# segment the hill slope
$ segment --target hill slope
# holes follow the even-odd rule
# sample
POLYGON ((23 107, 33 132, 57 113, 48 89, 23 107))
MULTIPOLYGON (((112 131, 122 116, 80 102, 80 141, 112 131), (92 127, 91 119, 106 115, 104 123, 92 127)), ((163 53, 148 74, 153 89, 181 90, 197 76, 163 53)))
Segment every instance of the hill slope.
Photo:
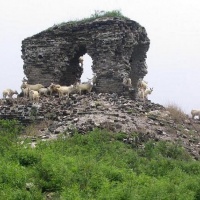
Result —
POLYGON ((135 146, 142 147, 143 143, 151 139, 155 141, 163 140, 181 144, 195 159, 199 159, 200 141, 200 126, 199 121, 192 120, 177 109, 168 110, 159 104, 155 104, 150 101, 132 100, 128 97, 120 96, 116 94, 109 94, 105 93, 99 94, 93 92, 89 94, 79 95, 75 94, 71 95, 69 99, 64 98, 60 99, 57 97, 41 97, 39 104, 35 104, 21 97, 12 101, 8 100, 1 100, 0 117, 2 119, 10 118, 8 119, 16 118, 28 126, 25 131, 25 135, 30 135, 33 139, 37 138, 50 139, 54 138, 63 133, 68 136, 73 135, 76 131, 83 135, 95 128, 106 129, 115 133, 126 133, 121 140, 128 143, 134 143, 135 146))

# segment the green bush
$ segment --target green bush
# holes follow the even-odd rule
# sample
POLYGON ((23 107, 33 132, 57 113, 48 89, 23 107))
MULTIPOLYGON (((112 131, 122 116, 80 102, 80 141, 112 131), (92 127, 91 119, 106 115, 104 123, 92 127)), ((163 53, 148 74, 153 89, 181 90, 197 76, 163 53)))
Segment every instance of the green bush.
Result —
MULTIPOLYGON (((63 199, 79 200, 87 199, 110 200, 126 200, 175 199, 199 199, 200 195, 200 162, 192 160, 186 152, 179 145, 166 142, 160 142, 150 141, 145 144, 143 149, 138 149, 121 141, 121 135, 97 129, 84 135, 75 133, 73 137, 67 138, 60 138, 54 141, 38 142, 36 148, 32 149, 20 144, 17 137, 10 139, 10 135, 4 128, 4 134, 0 135, 6 140, 10 141, 10 147, 6 147, 7 144, 2 143, 4 152, 0 157, 0 195, 1 199, 40 199, 48 199, 50 195, 52 199, 63 199), (27 189, 27 184, 33 185, 27 189)), ((18 132, 8 127, 6 130, 18 135, 18 132)))
POLYGON ((0 155, 4 155, 5 154, 7 150, 12 149, 13 145, 15 146, 17 145, 17 141, 18 137, 21 133, 22 129, 22 127, 19 123, 18 121, 14 120, 0 120, 0 155))
POLYGON ((40 159, 40 154, 37 154, 39 153, 33 150, 34 149, 27 148, 26 151, 19 149, 21 150, 17 151, 17 155, 16 155, 18 160, 20 164, 20 165, 28 167, 27 166, 38 164, 36 163, 40 162, 41 158, 40 159))
POLYGON ((179 145, 177 143, 175 144, 165 141, 156 142, 154 141, 149 141, 145 144, 145 148, 140 151, 140 155, 141 155, 145 157, 150 159, 155 157, 160 156, 167 158, 177 159, 184 160, 190 160, 191 158, 187 152, 179 145))

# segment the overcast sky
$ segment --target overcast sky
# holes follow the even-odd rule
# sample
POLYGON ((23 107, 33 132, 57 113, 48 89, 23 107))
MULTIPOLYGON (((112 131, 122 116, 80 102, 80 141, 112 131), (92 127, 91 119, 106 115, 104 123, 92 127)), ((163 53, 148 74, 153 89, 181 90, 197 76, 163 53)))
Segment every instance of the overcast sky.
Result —
MULTIPOLYGON (((23 61, 21 58, 21 44, 22 40, 46 29, 56 24, 73 20, 89 17, 96 10, 102 10, 106 11, 119 10, 126 16, 137 22, 142 26, 144 26, 150 39, 150 48, 147 54, 148 73, 143 79, 148 81, 149 87, 153 87, 154 91, 149 98, 155 103, 159 103, 165 106, 172 103, 177 105, 183 109, 187 114, 192 109, 200 109, 200 66, 199 62, 200 54, 200 0, 83 0, 8 0, 1 0, 0 5, 0 77, 0 97, 2 97, 2 91, 7 88, 15 89, 20 91, 21 80, 25 76, 23 72, 23 61)), ((84 77, 91 76, 91 71, 89 61, 84 64, 84 77)))

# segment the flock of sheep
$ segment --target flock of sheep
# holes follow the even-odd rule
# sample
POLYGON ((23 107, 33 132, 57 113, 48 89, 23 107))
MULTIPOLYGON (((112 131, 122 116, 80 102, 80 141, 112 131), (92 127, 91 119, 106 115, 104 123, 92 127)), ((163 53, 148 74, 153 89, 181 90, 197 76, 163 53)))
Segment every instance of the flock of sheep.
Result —
POLYGON ((67 86, 62 86, 58 84, 51 83, 49 87, 45 88, 42 84, 39 84, 31 85, 26 82, 23 82, 21 86, 22 92, 24 97, 28 98, 33 101, 36 102, 40 101, 39 100, 39 97, 45 95, 43 96, 47 96, 48 94, 52 95, 53 93, 57 93, 60 99, 61 98, 65 96, 69 97, 69 94, 76 91, 80 94, 84 91, 89 92, 91 92, 92 88, 95 83, 96 76, 94 74, 93 78, 88 80, 88 82, 84 83, 77 83, 73 85, 67 86))
MULTIPOLYGON (((51 83, 49 87, 45 87, 41 84, 33 84, 35 85, 28 84, 25 78, 22 81, 21 90, 24 97, 29 99, 33 101, 38 103, 39 101, 40 96, 46 96, 50 94, 51 96, 53 93, 57 93, 58 94, 60 98, 66 95, 69 97, 69 94, 75 91, 79 92, 80 95, 82 92, 83 91, 91 92, 93 85, 97 84, 96 83, 96 74, 93 74, 93 78, 92 79, 88 79, 88 82, 84 83, 82 83, 78 82, 73 85, 67 86, 62 86, 57 84, 51 83)), ((9 89, 5 89, 3 92, 3 97, 5 100, 8 96, 8 98, 12 98, 14 94, 18 95, 18 92, 15 90, 9 89)), ((83 67, 83 56, 79 57, 79 64, 83 67)))
MULTIPOLYGON (((60 99, 61 98, 65 96, 67 96, 68 99, 71 92, 77 92, 81 95, 82 92, 91 92, 91 91, 93 87, 96 83, 96 79, 97 77, 95 73, 94 73, 92 79, 88 79, 88 82, 86 82, 82 83, 78 82, 73 85, 67 86, 62 86, 58 84, 51 83, 49 87, 45 88, 42 84, 36 84, 34 85, 28 84, 26 80, 24 79, 21 86, 22 93, 24 97, 29 99, 34 102, 38 103, 39 102, 39 98, 42 96, 52 95, 53 93, 57 93, 60 99)), ((140 79, 137 86, 138 92, 138 98, 142 99, 144 102, 147 98, 148 100, 148 95, 152 93, 153 89, 154 88, 148 88, 148 84, 144 80, 140 79)), ((7 89, 3 91, 3 97, 5 100, 8 96, 8 98, 12 98, 14 94, 18 95, 18 91, 10 89, 7 89)), ((128 88, 132 87, 131 79, 129 78, 124 78, 123 81, 123 85, 128 88)), ((200 110, 192 110, 191 113, 193 119, 197 116, 200 120, 200 110)), ((83 66, 83 57, 80 57, 79 60, 80 65, 83 66)))
MULTIPOLYGON (((51 83, 49 87, 45 87, 41 84, 33 84, 35 85, 28 84, 24 79, 21 86, 22 93, 24 97, 29 99, 34 102, 37 102, 38 104, 40 96, 44 96, 51 95, 54 93, 56 93, 60 96, 58 97, 61 98, 65 96, 69 97, 69 94, 76 91, 80 94, 84 91, 89 92, 87 93, 91 92, 93 85, 95 85, 96 81, 96 74, 93 74, 93 78, 92 79, 88 79, 88 82, 82 83, 75 83, 74 85, 66 86, 62 86, 57 84, 51 83)), ((8 98, 12 98, 14 94, 18 95, 18 92, 11 89, 7 89, 3 91, 3 97, 4 99, 8 97, 8 98)))
MULTIPOLYGON (((93 77, 92 79, 88 79, 88 82, 84 83, 77 82, 73 85, 67 86, 62 86, 58 84, 51 83, 49 87, 45 88, 42 84, 38 84, 40 83, 34 85, 28 84, 26 80, 24 79, 23 79, 21 87, 22 93, 25 98, 28 98, 34 102, 39 102, 39 99, 41 95, 47 96, 48 94, 52 95, 53 93, 57 93, 59 96, 59 98, 66 96, 69 98, 69 94, 76 91, 80 94, 84 91, 89 92, 87 93, 91 92, 91 91, 93 87, 96 83, 96 79, 97 77, 95 73, 93 73, 93 77)), ((148 89, 148 87, 147 82, 143 81, 144 80, 139 80, 138 87, 138 97, 144 100, 148 98, 146 97, 153 92, 153 88, 148 89)), ((14 94, 18 95, 18 92, 10 89, 7 89, 3 91, 3 96, 4 100, 7 97, 11 98, 14 94)), ((131 80, 130 78, 124 78, 123 81, 123 85, 128 87, 128 88, 132 87, 131 80)), ((79 56, 79 64, 82 68, 83 66, 83 60, 84 62, 83 56, 79 56)))
MULTIPOLYGON (((51 83, 49 87, 45 88, 42 84, 33 84, 35 85, 28 84, 24 79, 21 86, 22 93, 25 98, 29 99, 34 102, 38 103, 41 96, 46 96, 51 95, 57 93, 60 99, 61 98, 65 96, 67 96, 68 99, 71 92, 78 92, 81 96, 82 92, 90 92, 92 92, 91 91, 93 87, 96 83, 96 74, 93 74, 93 78, 92 79, 88 79, 88 82, 86 82, 82 83, 78 82, 73 85, 67 86, 62 86, 58 84, 51 83)), ((139 80, 138 83, 138 98, 144 100, 148 99, 148 95, 152 93, 153 89, 154 88, 148 88, 147 82, 143 80, 139 80)), ((14 94, 18 95, 18 91, 10 89, 5 89, 3 92, 3 97, 5 100, 8 96, 8 98, 12 98, 14 94)), ((198 117, 199 120, 200 118, 200 110, 192 110, 191 112, 192 118, 198 117)), ((123 83, 125 86, 129 87, 133 86, 131 84, 131 79, 129 78, 124 78, 123 83)))
MULTIPOLYGON (((147 99, 148 99, 148 95, 149 95, 153 92, 153 88, 148 88, 148 83, 145 81, 141 79, 138 82, 137 88, 138 90, 138 98, 143 99, 143 101, 147 99)), ((129 78, 124 78, 123 81, 123 85, 127 87, 132 87, 131 79, 129 78)))
MULTIPOLYGON (((88 82, 86 82, 82 83, 78 82, 73 85, 67 86, 62 86, 58 84, 51 83, 49 87, 45 87, 41 84, 36 84, 32 85, 27 83, 25 79, 22 81, 21 90, 24 97, 29 99, 34 102, 39 102, 39 97, 44 96, 51 95, 57 93, 60 99, 61 98, 65 96, 67 96, 68 99, 70 94, 70 93, 75 92, 79 93, 81 96, 82 92, 85 92, 90 93, 93 87, 96 83, 96 79, 97 77, 95 73, 94 72, 92 79, 88 79, 88 82)), ((148 98, 146 97, 153 92, 153 87, 149 89, 146 82, 142 80, 140 80, 138 84, 138 97, 144 100, 148 98)), ((7 89, 3 91, 3 98, 12 98, 14 94, 18 95, 18 92, 11 89, 7 89)), ((129 87, 131 87, 131 79, 129 78, 123 80, 123 84, 129 87)))

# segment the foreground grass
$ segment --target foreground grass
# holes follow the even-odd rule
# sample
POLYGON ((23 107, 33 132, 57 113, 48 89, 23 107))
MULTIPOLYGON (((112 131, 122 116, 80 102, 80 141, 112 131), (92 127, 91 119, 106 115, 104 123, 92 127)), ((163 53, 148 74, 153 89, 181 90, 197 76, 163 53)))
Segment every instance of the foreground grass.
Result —
POLYGON ((124 144, 120 139, 122 134, 116 134, 107 132, 103 130, 95 130, 85 135, 76 133, 73 137, 65 139, 61 138, 55 141, 45 142, 40 142, 36 148, 32 149, 25 144, 23 145, 19 144, 17 134, 20 130, 14 122, 0 121, 0 139, 0 195, 1 199, 12 200, 33 199, 35 200, 46 199, 46 196, 51 196, 51 199, 72 200, 94 199, 103 200, 155 200, 168 199, 173 200, 181 199, 186 200, 200 199, 200 163, 191 159, 187 153, 180 147, 176 145, 164 142, 155 143, 152 141, 147 142, 142 150, 136 149, 131 145, 124 144))

